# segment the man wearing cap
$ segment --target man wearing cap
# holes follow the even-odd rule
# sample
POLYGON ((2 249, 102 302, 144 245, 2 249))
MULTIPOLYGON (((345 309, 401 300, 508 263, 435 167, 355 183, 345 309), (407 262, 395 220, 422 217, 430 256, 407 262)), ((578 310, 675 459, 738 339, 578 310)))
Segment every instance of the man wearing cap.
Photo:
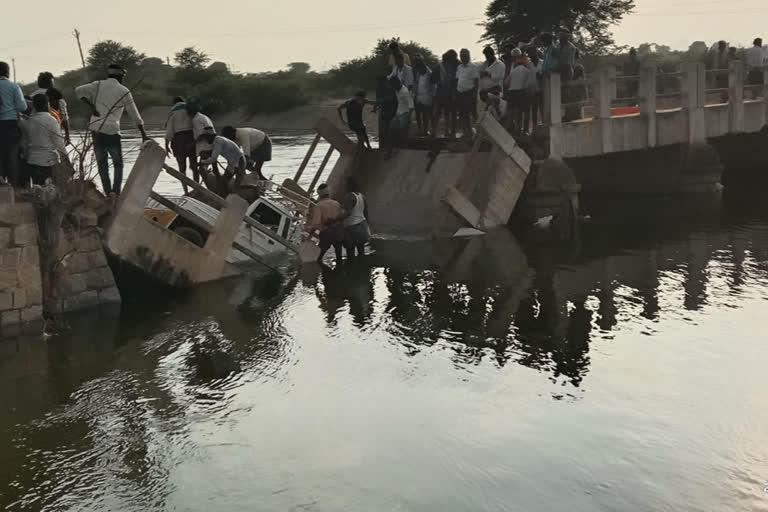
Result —
POLYGON ((75 94, 90 108, 91 116, 88 128, 92 132, 94 151, 96 157, 98 169, 104 191, 108 195, 112 194, 119 195, 121 189, 123 174, 123 160, 120 130, 120 120, 125 109, 140 132, 144 141, 148 140, 141 117, 129 89, 122 84, 127 72, 120 66, 114 64, 108 67, 106 80, 101 80, 79 86, 75 90, 75 94), (111 157, 114 169, 114 180, 110 181, 108 157, 111 157))
POLYGON ((305 230, 310 234, 317 230, 319 233, 319 247, 321 251, 316 261, 321 262, 328 249, 333 245, 335 252, 337 265, 342 262, 342 250, 344 239, 344 226, 342 222, 342 218, 344 213, 340 203, 330 198, 330 191, 328 185, 324 183, 318 187, 318 201, 310 208, 309 217, 305 230))

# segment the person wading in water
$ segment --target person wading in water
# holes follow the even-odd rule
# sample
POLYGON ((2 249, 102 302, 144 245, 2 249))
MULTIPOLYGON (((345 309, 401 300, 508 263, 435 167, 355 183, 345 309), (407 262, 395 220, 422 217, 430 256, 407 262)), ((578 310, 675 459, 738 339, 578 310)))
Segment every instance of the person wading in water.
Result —
POLYGON ((365 255, 365 245, 370 239, 370 230, 368 222, 368 216, 367 203, 356 182, 350 178, 347 183, 347 193, 344 199, 344 244, 346 248, 348 257, 354 257, 357 250, 357 256, 361 257, 365 255))
POLYGON ((317 263, 322 263, 323 258, 328 250, 333 247, 335 251, 337 266, 343 262, 342 250, 344 241, 344 227, 342 223, 343 211, 341 205, 336 201, 330 198, 330 191, 327 184, 321 184, 318 188, 318 201, 311 207, 307 224, 305 231, 309 234, 319 230, 319 243, 320 253, 317 259, 317 263))

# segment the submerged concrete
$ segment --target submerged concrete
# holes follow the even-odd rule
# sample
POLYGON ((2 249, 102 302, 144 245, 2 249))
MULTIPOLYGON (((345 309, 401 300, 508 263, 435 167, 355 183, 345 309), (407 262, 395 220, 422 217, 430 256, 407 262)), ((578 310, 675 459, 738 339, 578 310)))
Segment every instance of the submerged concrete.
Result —
MULTIPOLYGON (((433 151, 414 149, 399 149, 389 157, 385 151, 373 150, 343 151, 327 181, 337 199, 341 199, 346 191, 346 182, 350 177, 354 179, 367 199, 372 228, 378 233, 449 236, 465 225, 484 230, 507 224, 528 176, 531 162, 523 150, 519 148, 513 138, 490 116, 484 116, 478 124, 478 137, 470 151, 433 151)), ((340 133, 325 134, 332 129, 326 125, 320 132, 328 141, 338 140, 340 133)))
POLYGON ((164 163, 166 156, 164 149, 152 140, 145 143, 120 197, 114 216, 106 234, 106 246, 114 256, 166 284, 181 287, 238 274, 238 270, 225 260, 237 235, 247 207, 245 200, 235 195, 227 197, 227 205, 218 216, 217 221, 204 247, 199 247, 144 216, 145 205, 164 163))

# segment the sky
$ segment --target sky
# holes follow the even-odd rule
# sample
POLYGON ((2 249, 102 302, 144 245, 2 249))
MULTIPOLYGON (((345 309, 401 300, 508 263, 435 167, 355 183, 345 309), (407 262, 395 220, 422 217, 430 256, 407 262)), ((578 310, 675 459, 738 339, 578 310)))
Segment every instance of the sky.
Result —
MULTIPOLYGON (((101 39, 114 39, 131 45, 148 56, 173 58, 175 52, 187 46, 195 46, 207 52, 213 59, 227 62, 235 71, 256 72, 284 69, 289 62, 309 62, 315 70, 326 70, 341 61, 368 54, 378 38, 399 36, 404 40, 416 40, 440 53, 446 49, 466 47, 480 52, 481 23, 488 0, 442 0, 440 12, 435 12, 435 0, 390 0, 379 5, 355 0, 293 1, 235 0, 205 10, 200 6, 181 7, 181 3, 137 0, 122 4, 100 0, 81 0, 75 8, 58 9, 56 15, 43 17, 34 23, 4 23, 0 35, 0 60, 16 59, 17 79, 24 82, 33 80, 39 71, 46 70, 56 74, 81 66, 73 29, 80 29, 84 51, 101 39)), ((613 30, 619 44, 636 45, 645 42, 656 42, 683 49, 696 40, 712 41, 725 39, 733 44, 748 45, 758 34, 768 40, 768 2, 760 0, 636 0, 637 9, 613 30)), ((29 20, 28 5, 17 1, 3 4, 3 20, 29 20)))

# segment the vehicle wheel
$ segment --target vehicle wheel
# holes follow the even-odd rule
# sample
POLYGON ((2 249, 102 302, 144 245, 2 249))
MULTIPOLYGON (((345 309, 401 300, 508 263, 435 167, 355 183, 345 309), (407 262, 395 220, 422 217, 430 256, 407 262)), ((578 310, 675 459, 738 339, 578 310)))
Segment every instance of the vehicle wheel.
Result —
POLYGON ((205 245, 205 240, 203 235, 197 230, 193 228, 185 226, 180 226, 172 230, 173 232, 197 246, 202 247, 205 245))

